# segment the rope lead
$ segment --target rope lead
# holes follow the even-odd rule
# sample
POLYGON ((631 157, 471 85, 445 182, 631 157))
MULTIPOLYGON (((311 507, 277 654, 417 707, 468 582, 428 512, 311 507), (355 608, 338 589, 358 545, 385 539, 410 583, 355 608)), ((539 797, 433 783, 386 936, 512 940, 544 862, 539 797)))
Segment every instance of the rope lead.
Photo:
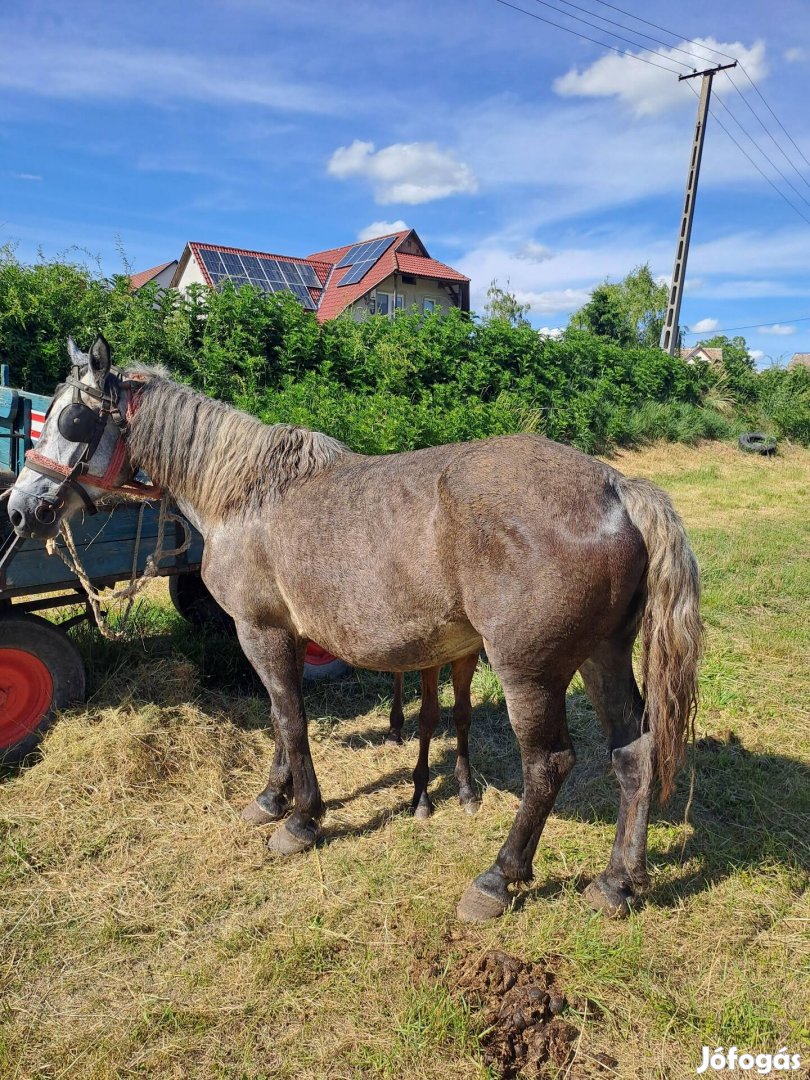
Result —
POLYGON ((147 556, 144 572, 140 577, 135 577, 143 522, 144 503, 139 516, 131 579, 127 586, 103 595, 95 589, 81 561, 68 520, 62 520, 60 531, 65 547, 58 546, 55 537, 48 540, 45 547, 49 555, 57 554, 68 568, 79 580, 100 632, 107 640, 118 641, 126 639, 126 630, 114 630, 109 624, 109 608, 106 616, 101 609, 102 601, 113 604, 123 601, 127 602, 124 619, 128 616, 136 596, 152 578, 156 577, 160 562, 165 558, 178 556, 188 550, 192 543, 191 531, 186 520, 168 509, 169 500, 165 496, 161 499, 158 521, 158 529, 155 551, 147 556), (178 524, 184 530, 185 539, 181 545, 172 549, 164 549, 163 545, 166 522, 178 524))

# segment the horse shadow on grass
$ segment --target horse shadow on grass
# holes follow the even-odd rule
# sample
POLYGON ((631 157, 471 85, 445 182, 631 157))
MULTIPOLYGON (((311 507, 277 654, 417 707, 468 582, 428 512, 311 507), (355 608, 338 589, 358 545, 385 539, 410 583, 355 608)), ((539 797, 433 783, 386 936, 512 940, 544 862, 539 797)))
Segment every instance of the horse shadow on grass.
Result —
MULTIPOLYGON (((731 732, 723 739, 703 738, 694 746, 694 792, 690 816, 692 827, 682 848, 680 833, 667 850, 651 852, 651 867, 684 867, 651 893, 651 901, 670 907, 722 880, 743 866, 755 868, 772 863, 810 872, 810 767, 788 755, 748 750, 731 732)), ((159 704, 167 703, 159 685, 139 677, 156 659, 185 658, 197 668, 202 695, 199 705, 221 716, 224 702, 265 697, 263 688, 235 641, 200 633, 149 636, 133 646, 106 642, 93 635, 81 643, 93 685, 110 682, 112 670, 122 673, 135 662, 139 701, 145 695, 159 704)), ((305 699, 313 738, 356 749, 384 743, 391 695, 391 676, 384 673, 353 671, 343 680, 306 686, 305 699), (371 712, 378 714, 365 728, 345 723, 371 712)), ((578 762, 561 791, 553 812, 558 816, 588 825, 616 825, 618 795, 600 726, 583 692, 574 690, 566 696, 569 723, 578 762)), ((502 701, 496 700, 474 706, 470 736, 471 763, 476 784, 522 795, 521 759, 502 701)), ((409 783, 418 748, 415 732, 419 685, 419 673, 411 673, 405 681, 406 718, 404 746, 385 750, 392 769, 353 790, 327 793, 330 808, 337 810, 376 791, 409 783)), ((455 762, 448 692, 445 686, 439 734, 450 729, 451 739, 437 739, 432 746, 430 794, 435 806, 456 801, 455 762)), ((326 830, 327 843, 347 834, 376 831, 409 805, 395 800, 365 821, 326 830)), ((652 820, 681 826, 690 786, 689 761, 668 806, 654 806, 652 820)), ((539 881, 524 896, 549 897, 570 886, 581 887, 588 882, 554 877, 539 881)), ((269 701, 266 709, 235 707, 229 715, 244 727, 266 727, 269 722, 269 701)), ((20 766, 0 768, 0 783, 17 775, 20 766)))
MULTIPOLYGON (((650 868, 676 868, 661 885, 653 886, 648 899, 667 908, 708 889, 745 866, 755 869, 775 863, 803 874, 810 873, 810 766, 784 754, 748 750, 731 731, 722 738, 707 737, 697 740, 680 775, 675 795, 665 807, 654 804, 651 822, 673 825, 678 833, 667 849, 650 852, 650 868), (694 787, 685 844, 682 828, 694 767, 694 787)), ((560 793, 554 811, 557 816, 589 825, 616 825, 619 789, 610 771, 606 746, 599 724, 584 693, 573 690, 567 697, 569 725, 577 753, 577 764, 560 793)), ((489 786, 521 796, 522 788, 520 757, 503 704, 490 703, 474 706, 470 737, 471 762, 478 787, 489 786)), ((340 722, 368 709, 368 690, 385 703, 386 677, 367 677, 361 691, 342 695, 329 712, 330 738, 351 749, 384 742, 385 722, 341 734, 340 722)), ((450 739, 438 739, 432 746, 430 795, 435 806, 457 802, 450 710, 444 706, 438 734, 449 730, 450 739)), ((342 794, 334 800, 337 807, 408 779, 419 747, 415 734, 416 718, 406 705, 405 745, 390 750, 397 767, 371 783, 342 794)), ((551 898, 567 888, 583 889, 590 879, 576 874, 542 879, 522 894, 522 899, 551 898)), ((401 804, 377 813, 363 823, 327 831, 327 843, 351 832, 375 831, 406 807, 401 804)), ((316 693, 308 703, 315 716, 319 700, 316 693)))

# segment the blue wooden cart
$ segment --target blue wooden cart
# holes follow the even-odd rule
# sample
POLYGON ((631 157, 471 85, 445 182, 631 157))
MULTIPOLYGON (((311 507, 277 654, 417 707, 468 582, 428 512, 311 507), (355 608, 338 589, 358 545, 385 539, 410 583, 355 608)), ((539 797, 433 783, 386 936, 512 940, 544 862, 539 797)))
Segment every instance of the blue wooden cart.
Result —
MULTIPOLYGON (((42 541, 18 539, 13 532, 4 505, 0 503, 0 763, 19 760, 32 750, 58 710, 85 697, 85 673, 82 659, 65 631, 91 614, 83 586, 58 556, 49 556, 42 541), (34 613, 74 605, 82 607, 77 615, 56 625, 34 613)), ((159 509, 157 505, 121 501, 93 516, 85 516, 71 526, 78 553, 95 589, 114 585, 144 573, 147 557, 156 549, 159 509)), ((194 624, 215 623, 227 631, 233 625, 208 592, 200 576, 203 539, 187 522, 167 525, 163 545, 167 550, 183 546, 186 528, 190 530, 191 546, 181 554, 165 556, 158 565, 158 575, 168 577, 170 596, 178 612, 194 624)), ((0 364, 0 495, 11 486, 24 464, 24 456, 41 432, 50 398, 9 387, 8 366, 0 364)), ((335 676, 347 666, 312 642, 307 651, 305 674, 309 679, 335 676)))

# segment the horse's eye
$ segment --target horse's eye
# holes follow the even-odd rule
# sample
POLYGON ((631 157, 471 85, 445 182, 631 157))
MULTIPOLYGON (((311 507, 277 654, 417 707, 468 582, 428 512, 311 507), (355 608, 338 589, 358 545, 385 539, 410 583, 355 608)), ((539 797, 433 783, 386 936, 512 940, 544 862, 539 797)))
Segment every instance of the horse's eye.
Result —
POLYGON ((69 405, 60 412, 58 423, 58 430, 63 437, 71 442, 82 443, 89 443, 93 440, 99 420, 99 414, 85 404, 78 402, 69 405))

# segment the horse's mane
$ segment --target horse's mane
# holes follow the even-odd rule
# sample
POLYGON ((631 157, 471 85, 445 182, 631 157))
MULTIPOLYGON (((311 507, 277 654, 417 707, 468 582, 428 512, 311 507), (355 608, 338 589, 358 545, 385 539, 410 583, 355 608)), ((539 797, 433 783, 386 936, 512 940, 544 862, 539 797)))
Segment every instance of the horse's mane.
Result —
POLYGON ((129 438, 130 458, 136 467, 144 469, 155 483, 186 500, 206 518, 218 520, 258 508, 279 498, 291 484, 321 471, 348 450, 341 442, 324 434, 289 424, 267 425, 249 415, 167 378, 163 370, 142 368, 137 373, 145 380, 137 410, 132 420, 129 438))

